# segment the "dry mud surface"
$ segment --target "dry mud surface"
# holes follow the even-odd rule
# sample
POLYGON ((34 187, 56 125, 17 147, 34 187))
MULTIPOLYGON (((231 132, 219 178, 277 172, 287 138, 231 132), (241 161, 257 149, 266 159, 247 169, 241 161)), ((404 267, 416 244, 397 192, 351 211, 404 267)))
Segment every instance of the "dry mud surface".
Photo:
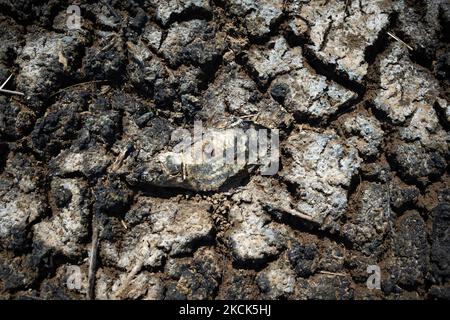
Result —
POLYGON ((6 299, 440 299, 450 299, 450 210, 449 147, 450 5, 448 1, 290 0, 184 0, 86 1, 0 0, 0 83, 13 75, 3 89, 23 92, 23 96, 0 92, 0 297, 6 299), (218 167, 211 164, 182 168, 172 166, 172 132, 180 127, 191 130, 196 119, 209 128, 278 129, 280 134, 280 171, 265 177, 257 165, 218 167), (73 3, 81 8, 81 29, 68 29, 66 8, 73 3), (381 288, 368 289, 368 266, 380 267, 381 288))

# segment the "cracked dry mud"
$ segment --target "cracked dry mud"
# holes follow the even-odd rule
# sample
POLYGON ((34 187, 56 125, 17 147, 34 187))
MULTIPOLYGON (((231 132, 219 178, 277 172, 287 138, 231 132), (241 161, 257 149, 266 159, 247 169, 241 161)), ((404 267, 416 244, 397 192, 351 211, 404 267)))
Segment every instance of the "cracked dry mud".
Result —
POLYGON ((5 89, 23 92, 24 96, 0 94, 0 298, 8 299, 450 299, 450 181, 449 177, 450 107, 450 5, 449 1, 289 0, 151 0, 62 1, 0 0, 0 83, 13 74, 5 89), (185 167, 173 147, 172 132, 181 128, 192 130, 195 120, 201 120, 205 128, 278 129, 280 134, 280 168, 276 175, 263 176, 259 165, 220 165, 213 161, 185 167), (73 3, 81 8, 82 29, 68 30, 66 8, 73 3), (369 290, 367 267, 378 266, 381 272, 381 288, 369 290))

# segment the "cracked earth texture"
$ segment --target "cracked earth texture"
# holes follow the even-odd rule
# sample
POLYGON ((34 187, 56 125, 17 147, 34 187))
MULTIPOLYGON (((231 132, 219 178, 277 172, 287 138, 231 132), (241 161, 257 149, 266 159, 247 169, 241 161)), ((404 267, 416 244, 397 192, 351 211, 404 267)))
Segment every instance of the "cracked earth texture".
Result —
POLYGON ((450 135, 450 3, 445 0, 351 0, 347 1, 297 0, 146 0, 62 1, 0 0, 0 83, 13 74, 5 89, 23 92, 24 96, 0 93, 0 298, 10 299, 450 299, 450 184, 448 163, 450 135), (219 166, 211 163, 181 170, 173 167, 171 132, 180 128, 191 130, 196 119, 208 128, 260 128, 280 130, 280 170, 273 176, 261 176, 258 166, 219 166), (81 8, 82 28, 68 30, 66 8, 73 3, 81 8), (380 267, 381 288, 369 290, 367 266, 380 267))

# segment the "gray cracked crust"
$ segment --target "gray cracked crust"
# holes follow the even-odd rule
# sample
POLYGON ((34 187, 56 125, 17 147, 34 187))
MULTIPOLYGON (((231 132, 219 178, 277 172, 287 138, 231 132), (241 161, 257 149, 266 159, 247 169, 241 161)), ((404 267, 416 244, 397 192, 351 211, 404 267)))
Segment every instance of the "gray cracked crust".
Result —
POLYGON ((78 1, 83 15, 83 29, 69 31, 66 27, 66 3, 54 1, 0 0, 0 81, 15 75, 5 88, 24 92, 24 97, 0 94, 0 298, 67 299, 228 299, 450 299, 450 271, 449 86, 450 71, 449 44, 450 7, 447 1, 332 1, 289 0, 285 1, 223 1, 191 0, 108 1, 108 5, 78 1), (206 128, 217 128, 209 134, 225 138, 218 129, 280 129, 281 167, 275 176, 261 176, 258 164, 221 165, 214 158, 201 165, 185 165, 170 138, 176 128, 191 130, 194 120, 201 120, 206 128), (367 266, 381 267, 381 289, 367 289, 367 266), (79 270, 79 286, 70 285, 71 270, 79 270), (92 269, 90 250, 97 243, 96 266, 92 269))

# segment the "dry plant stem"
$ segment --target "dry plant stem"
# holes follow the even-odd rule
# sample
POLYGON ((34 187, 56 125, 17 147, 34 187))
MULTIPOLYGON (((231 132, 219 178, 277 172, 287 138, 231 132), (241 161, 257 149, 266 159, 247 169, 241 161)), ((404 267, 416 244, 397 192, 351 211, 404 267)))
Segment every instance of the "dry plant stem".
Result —
POLYGON ((127 156, 127 155, 131 148, 129 145, 128 147, 123 150, 116 159, 112 166, 110 171, 113 172, 119 170, 122 165, 124 160, 127 156))
POLYGON ((12 73, 0 87, 0 92, 10 94, 24 96, 24 93, 16 91, 9 90, 5 89, 3 89, 4 87, 8 82, 11 79, 12 75, 12 73))
POLYGON ((88 282, 88 286, 87 299, 91 300, 95 299, 95 283, 96 265, 97 261, 98 241, 98 237, 99 233, 97 219, 94 213, 92 227, 93 228, 92 239, 91 251, 89 263, 88 282))
POLYGON ((75 84, 64 88, 52 94, 50 97, 51 98, 59 94, 60 93, 72 88, 74 88, 85 85, 99 83, 105 83, 109 81, 107 80, 95 80, 91 81, 85 82, 75 84))
POLYGON ((410 51, 413 51, 414 50, 411 46, 407 44, 399 38, 393 34, 389 32, 387 32, 387 34, 397 41, 401 43, 407 47, 410 51))
POLYGON ((300 212, 297 210, 289 208, 285 206, 278 206, 274 204, 270 203, 266 203, 266 205, 267 205, 278 211, 279 211, 291 214, 291 215, 296 216, 307 221, 315 223, 319 223, 319 222, 310 216, 300 212))
POLYGON ((325 271, 319 271, 317 272, 323 274, 327 275, 340 276, 346 276, 346 274, 333 272, 325 271))
POLYGON ((142 256, 138 258, 134 266, 124 280, 121 285, 117 290, 114 295, 114 298, 119 299, 123 299, 122 295, 128 287, 130 283, 133 279, 141 270, 144 264, 144 257, 142 254, 142 256))

